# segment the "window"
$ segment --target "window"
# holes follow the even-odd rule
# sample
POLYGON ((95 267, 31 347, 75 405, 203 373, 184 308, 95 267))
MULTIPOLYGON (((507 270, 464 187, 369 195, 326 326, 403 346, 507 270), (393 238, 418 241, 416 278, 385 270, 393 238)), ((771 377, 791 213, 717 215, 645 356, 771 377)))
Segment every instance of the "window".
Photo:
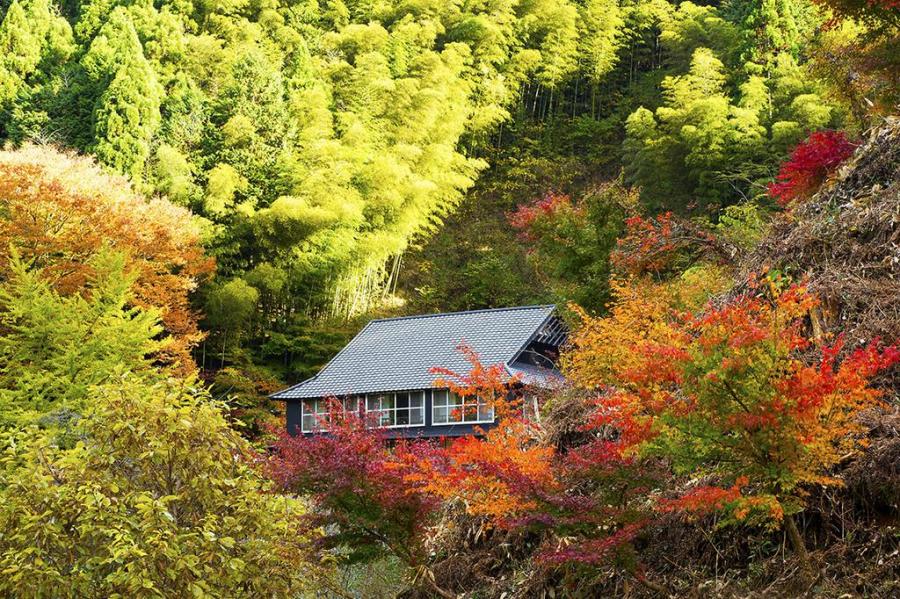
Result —
POLYGON ((395 427, 418 426, 424 425, 424 392, 403 392, 366 395, 366 409, 370 423, 374 426, 385 427, 395 427))
POLYGON ((349 414, 358 415, 360 410, 361 398, 357 396, 345 398, 342 400, 343 410, 344 414, 349 414))
POLYGON ((494 421, 494 407, 475 397, 462 397, 446 390, 435 390, 433 396, 433 424, 440 425, 462 423, 490 423, 494 421))
POLYGON ((424 425, 424 392, 399 393, 395 394, 396 402, 396 426, 409 426, 424 425))
POLYGON ((318 399, 304 400, 301 405, 302 412, 301 423, 301 428, 302 432, 313 432, 323 430, 326 426, 329 416, 329 409, 328 400, 320 398, 318 399))
MULTIPOLYGON (((424 425, 424 391, 388 393, 348 397, 341 400, 344 414, 358 414, 360 409, 364 410, 369 425, 379 427, 403 427, 424 425)), ((320 398, 302 401, 301 432, 317 432, 327 429, 329 418, 329 404, 327 399, 320 398)))

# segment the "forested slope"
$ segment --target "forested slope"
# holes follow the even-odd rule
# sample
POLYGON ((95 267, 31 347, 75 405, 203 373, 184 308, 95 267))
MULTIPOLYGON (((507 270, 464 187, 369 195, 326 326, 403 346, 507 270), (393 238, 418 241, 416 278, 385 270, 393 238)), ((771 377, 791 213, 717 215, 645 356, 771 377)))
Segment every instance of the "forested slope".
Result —
POLYGON ((797 595, 896 596, 900 567, 897 531, 898 214, 897 210, 900 5, 894 0, 111 0, 0 0, 0 574, 0 594, 16 596, 367 596, 797 595), (573 333, 560 362, 569 383, 544 392, 531 421, 505 399, 511 381, 472 355, 472 373, 443 373, 457 392, 492 403, 504 418, 492 433, 446 445, 413 443, 390 447, 360 420, 333 413, 334 435, 306 439, 285 438, 280 407, 267 394, 315 373, 370 317, 551 302, 558 304, 573 333))
MULTIPOLYGON (((302 343, 324 317, 342 320, 373 310, 408 311, 488 306, 542 299, 574 300, 598 310, 605 300, 605 259, 623 216, 594 210, 595 230, 559 256, 561 241, 518 243, 503 215, 550 192, 584 195, 597 180, 613 178, 624 167, 625 184, 639 186, 644 207, 716 219, 721 208, 758 197, 788 149, 818 128, 861 127, 869 104, 891 105, 883 85, 858 76, 858 64, 834 56, 872 45, 864 27, 830 27, 827 7, 807 2, 731 2, 704 4, 650 1, 446 3, 442 2, 212 3, 92 2, 55 4, 47 0, 16 0, 4 6, 0 40, 5 56, 0 72, 0 138, 14 147, 29 142, 57 144, 93 154, 100 162, 130 177, 141 192, 160 194, 195 213, 220 276, 195 296, 212 348, 195 356, 204 368, 266 363, 291 381, 308 375, 340 342, 302 343), (434 243, 442 261, 408 249, 425 243, 466 196, 463 209, 434 243)), ((891 58, 870 51, 866 72, 889 71, 891 58)))
MULTIPOLYGON (((628 549, 635 552, 651 583, 639 582, 633 587, 616 570, 635 556, 624 553, 598 558, 604 547, 588 549, 606 566, 564 572, 540 567, 542 546, 535 530, 485 526, 485 518, 473 518, 461 508, 444 512, 435 544, 438 556, 433 566, 438 582, 456 590, 477 589, 491 596, 547 596, 558 593, 646 596, 705 596, 728 597, 797 596, 809 591, 815 596, 894 596, 900 577, 900 557, 896 526, 900 501, 900 404, 900 386, 895 368, 877 379, 886 400, 861 412, 858 434, 865 450, 843 454, 828 471, 840 483, 809 487, 802 493, 805 509, 799 513, 801 533, 816 563, 816 577, 804 580, 802 559, 790 554, 791 540, 787 533, 761 526, 729 524, 729 498, 696 489, 704 480, 695 469, 667 483, 693 499, 689 504, 654 519, 628 549), (718 506, 711 514, 703 506, 706 501, 718 506)), ((891 117, 868 133, 860 148, 816 194, 773 223, 754 251, 734 260, 737 285, 720 291, 712 305, 728 305, 752 290, 751 273, 782 273, 801 281, 822 300, 806 315, 804 326, 812 337, 858 346, 871 339, 897 339, 898 316, 895 286, 900 273, 897 186, 900 175, 900 121, 891 117)), ((589 399, 578 394, 552 398, 542 420, 538 443, 553 443, 575 452, 587 440, 585 423, 592 408, 589 399)), ((578 333, 570 370, 574 377, 596 376, 603 367, 603 353, 627 357, 603 345, 612 333, 627 341, 627 333, 601 320, 586 324, 600 340, 578 333)), ((616 311, 645 298, 634 292, 619 298, 611 319, 620 319, 616 311)), ((556 541, 573 545, 572 561, 578 564, 586 547, 574 537, 556 541)), ((641 328, 640 318, 620 323, 641 328)), ((742 343, 742 332, 731 337, 731 343, 742 343)), ((754 517, 745 515, 737 520, 749 524, 754 517)), ((652 309, 650 304, 637 303, 638 309, 652 309)), ((618 541, 608 536, 608 550, 618 541)), ((670 245, 667 252, 687 250, 670 245)), ((807 358, 816 352, 806 346, 807 358)), ((619 499, 629 501, 626 490, 619 499)))

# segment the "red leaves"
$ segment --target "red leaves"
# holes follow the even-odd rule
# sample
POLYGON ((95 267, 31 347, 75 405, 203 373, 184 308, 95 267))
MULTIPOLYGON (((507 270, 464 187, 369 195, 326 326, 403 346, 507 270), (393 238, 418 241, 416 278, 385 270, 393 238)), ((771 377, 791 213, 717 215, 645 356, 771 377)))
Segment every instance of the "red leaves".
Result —
POLYGON ((793 150, 788 160, 782 165, 775 182, 768 184, 768 195, 784 206, 796 200, 807 199, 815 193, 828 176, 845 160, 851 156, 857 145, 847 140, 843 131, 825 131, 814 132, 793 150))
POLYGON ((883 19, 887 22, 896 22, 897 12, 900 11, 900 0, 818 0, 818 2, 826 5, 830 8, 837 14, 841 16, 850 17, 865 20, 872 18, 883 19))
POLYGON ((482 363, 478 354, 464 342, 457 346, 457 350, 462 353, 471 366, 467 373, 460 373, 444 367, 432 367, 429 372, 435 375, 434 386, 445 387, 460 397, 477 398, 478 402, 493 408, 496 419, 502 419, 517 416, 521 402, 515 399, 509 392, 519 380, 517 376, 510 375, 502 363, 487 365, 482 363))
POLYGON ((441 449, 426 442, 402 443, 393 449, 388 448, 380 430, 366 426, 362 417, 354 414, 344 414, 337 409, 331 412, 328 434, 294 437, 281 433, 275 445, 275 452, 268 464, 269 474, 284 490, 309 496, 313 504, 312 526, 336 525, 338 529, 333 535, 324 537, 325 549, 346 544, 362 555, 392 553, 412 566, 425 560, 424 546, 425 532, 439 503, 438 498, 423 491, 422 481, 409 475, 423 464, 442 461, 441 449))
POLYGON ((568 544, 560 542, 556 547, 546 549, 538 556, 538 560, 546 564, 557 565, 568 563, 578 563, 588 565, 599 565, 610 561, 610 555, 630 544, 647 523, 642 521, 626 525, 607 536, 575 544, 568 544))
POLYGON ((511 226, 519 231, 523 239, 532 240, 532 228, 539 220, 550 218, 561 210, 575 208, 569 195, 550 192, 541 198, 530 203, 520 205, 514 212, 507 214, 507 219, 511 226))
POLYGON ((741 487, 746 486, 748 482, 747 477, 741 477, 731 488, 724 488, 713 486, 704 486, 696 487, 680 497, 675 499, 664 499, 659 502, 659 509, 663 512, 685 512, 693 514, 705 514, 724 509, 727 505, 737 501, 741 496, 741 487))
MULTIPOLYGON (((714 512, 723 513, 725 522, 780 526, 786 505, 802 505, 801 485, 833 483, 828 470, 857 445, 858 413, 875 404, 881 394, 869 384, 873 376, 900 361, 900 350, 875 343, 847 352, 842 338, 821 349, 818 360, 801 361, 817 341, 805 335, 805 318, 818 302, 800 285, 782 290, 774 279, 718 307, 710 305, 697 315, 651 308, 644 296, 623 294, 604 325, 591 328, 603 343, 591 343, 583 334, 573 353, 581 355, 577 365, 616 357, 584 378, 598 394, 594 410, 580 430, 581 443, 564 451, 542 442, 540 426, 511 409, 484 436, 460 438, 444 447, 419 442, 386 447, 378 432, 365 427, 363 421, 335 410, 330 416, 328 435, 280 440, 271 471, 286 489, 311 495, 319 523, 341 532, 331 540, 366 548, 386 547, 412 565, 426 559, 428 525, 442 502, 455 501, 489 525, 540 532, 545 540, 537 559, 547 566, 614 564, 636 572, 634 539, 659 512, 677 512, 693 518, 714 512), (689 473, 721 484, 704 484, 679 495, 664 486, 673 473, 689 473)), ((461 347, 472 368, 465 374, 442 368, 433 370, 456 393, 508 405, 511 380, 501 365, 485 366, 471 348, 461 347)))
POLYGON ((617 241, 617 248, 610 255, 611 264, 620 271, 631 274, 664 271, 671 267, 676 255, 678 244, 674 237, 675 223, 671 212, 666 212, 654 218, 645 218, 637 214, 625 220, 626 234, 617 241))
POLYGON ((659 505, 663 510, 696 513, 725 509, 736 522, 752 516, 762 523, 779 521, 783 512, 781 502, 800 503, 798 487, 805 484, 830 484, 829 469, 845 455, 857 448, 858 413, 877 404, 881 392, 871 386, 871 378, 900 360, 900 350, 873 343, 847 353, 841 339, 821 349, 820 358, 810 363, 799 358, 820 340, 807 337, 805 322, 810 310, 817 309, 818 301, 799 284, 782 291, 778 280, 771 280, 720 306, 709 306, 694 317, 660 310, 657 320, 644 324, 630 317, 617 326, 619 315, 636 315, 648 312, 645 298, 624 293, 607 318, 589 323, 574 335, 579 342, 568 362, 576 367, 575 373, 593 386, 607 389, 586 429, 597 433, 598 439, 569 452, 570 473, 580 473, 595 480, 630 464, 635 474, 648 465, 646 458, 663 458, 675 471, 739 482, 732 488, 702 487, 659 505), (602 362, 614 350, 622 355, 616 362, 583 376, 584 365, 602 362), (591 342, 590 331, 599 332, 602 343, 591 342))

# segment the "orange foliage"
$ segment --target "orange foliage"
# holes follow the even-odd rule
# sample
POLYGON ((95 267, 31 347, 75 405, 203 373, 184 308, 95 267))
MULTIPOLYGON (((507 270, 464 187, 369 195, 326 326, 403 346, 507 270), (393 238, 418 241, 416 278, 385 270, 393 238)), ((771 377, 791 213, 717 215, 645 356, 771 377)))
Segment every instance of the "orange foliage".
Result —
POLYGON ((509 391, 519 382, 518 375, 510 375, 503 364, 484 365, 477 354, 468 344, 463 343, 456 347, 470 364, 470 370, 466 373, 460 373, 444 367, 434 367, 429 371, 435 375, 434 386, 445 387, 461 397, 475 397, 485 404, 494 408, 495 416, 501 421, 517 413, 520 403, 509 391))
POLYGON ((728 285, 728 280, 723 271, 715 267, 696 268, 672 283, 654 283, 645 279, 611 279, 610 287, 613 300, 608 307, 608 314, 602 318, 592 317, 577 306, 571 306, 574 313, 580 317, 580 326, 570 334, 569 343, 573 350, 563 354, 561 360, 564 372, 569 380, 581 387, 588 389, 603 388, 620 379, 625 372, 639 370, 647 364, 645 345, 652 344, 677 347, 684 334, 676 327, 676 321, 690 311, 698 309, 712 294, 720 291, 728 285))
MULTIPOLYGON (((45 148, 32 147, 14 152, 0 152, 0 245, 5 248, 15 247, 23 259, 33 261, 35 267, 44 269, 56 289, 62 293, 85 293, 92 273, 89 259, 105 246, 127 254, 127 267, 138 272, 134 288, 134 303, 140 307, 160 309, 164 327, 174 340, 160 358, 186 372, 195 369, 188 350, 202 338, 195 314, 191 311, 188 296, 202 278, 214 272, 214 261, 203 254, 197 227, 192 224, 189 212, 162 199, 147 200, 133 191, 125 179, 104 173, 92 161, 45 148)), ((4 251, 0 255, 0 274, 7 270, 9 253, 4 251)))
POLYGON ((408 475, 408 479, 419 484, 424 491, 444 500, 462 499, 470 515, 487 517, 500 526, 509 519, 524 515, 538 507, 532 498, 536 489, 548 493, 558 488, 552 469, 554 451, 552 447, 541 446, 530 439, 525 423, 517 419, 506 419, 482 438, 471 436, 456 439, 449 445, 444 455, 445 462, 438 467, 433 462, 423 459, 408 475))
POLYGON ((444 368, 433 368, 436 386, 447 387, 459 396, 474 397, 494 408, 498 424, 480 437, 465 437, 454 440, 449 446, 439 467, 432 461, 422 460, 409 476, 418 481, 427 492, 443 499, 462 499, 469 514, 488 517, 498 524, 537 507, 526 489, 541 489, 548 492, 557 487, 551 468, 555 452, 552 447, 540 446, 532 440, 535 425, 522 418, 521 403, 511 391, 518 382, 517 377, 509 375, 503 364, 485 365, 471 347, 463 344, 458 347, 472 367, 468 373, 460 373, 444 368))
POLYGON ((858 445, 859 412, 877 404, 881 393, 869 384, 873 376, 900 360, 897 348, 883 348, 876 342, 845 353, 842 339, 822 350, 817 361, 803 361, 798 353, 812 348, 803 320, 818 301, 801 286, 791 286, 783 293, 777 280, 764 285, 751 282, 752 292, 723 304, 688 313, 670 308, 658 286, 617 285, 618 301, 605 319, 586 318, 583 327, 573 335, 574 351, 565 360, 570 377, 583 386, 608 389, 591 426, 607 424, 619 430, 634 455, 665 457, 677 472, 710 475, 735 485, 729 488, 703 487, 662 507, 690 512, 726 508, 734 519, 743 520, 751 515, 778 522, 784 515, 784 505, 799 506, 803 484, 835 484, 828 470, 858 445), (753 493, 743 497, 739 489, 750 484, 753 493))

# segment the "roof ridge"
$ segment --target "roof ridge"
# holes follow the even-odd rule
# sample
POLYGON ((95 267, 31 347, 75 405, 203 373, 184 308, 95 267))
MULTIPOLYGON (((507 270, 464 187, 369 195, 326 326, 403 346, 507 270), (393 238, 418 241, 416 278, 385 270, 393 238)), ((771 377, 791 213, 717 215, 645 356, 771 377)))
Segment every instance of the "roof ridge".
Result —
POLYGON ((556 309, 556 304, 540 304, 536 305, 526 305, 496 308, 489 308, 451 312, 446 312, 412 315, 393 317, 373 319, 368 323, 387 322, 405 320, 421 319, 450 316, 496 312, 528 310, 547 309, 556 309))

